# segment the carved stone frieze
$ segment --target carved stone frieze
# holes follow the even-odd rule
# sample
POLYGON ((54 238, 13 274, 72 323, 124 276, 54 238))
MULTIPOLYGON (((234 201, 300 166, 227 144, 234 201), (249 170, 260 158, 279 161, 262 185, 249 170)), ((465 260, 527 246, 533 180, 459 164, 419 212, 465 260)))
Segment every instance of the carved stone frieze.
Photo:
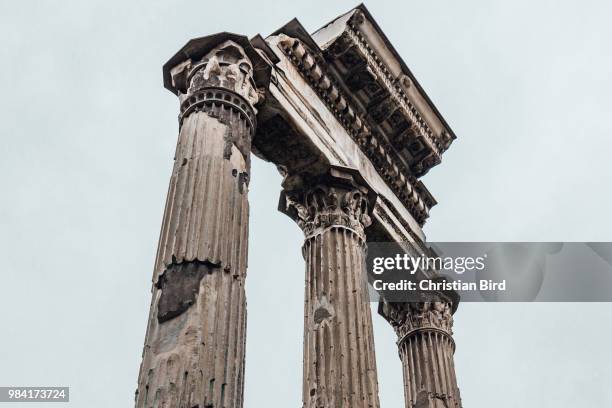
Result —
POLYGON ((349 100, 331 75, 327 73, 326 63, 309 50, 307 46, 295 38, 280 34, 279 46, 298 68, 303 76, 318 93, 361 149, 373 163, 382 177, 421 226, 429 216, 429 209, 420 193, 416 189, 417 180, 409 172, 398 158, 394 157, 393 149, 386 140, 370 128, 349 100))

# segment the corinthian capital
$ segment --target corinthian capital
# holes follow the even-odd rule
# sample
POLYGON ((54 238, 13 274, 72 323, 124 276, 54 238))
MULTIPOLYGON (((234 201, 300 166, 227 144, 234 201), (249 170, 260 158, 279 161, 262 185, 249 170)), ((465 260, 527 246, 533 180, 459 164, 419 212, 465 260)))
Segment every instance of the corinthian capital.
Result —
MULTIPOLYGON (((202 90, 209 88, 220 88, 234 92, 239 95, 252 106, 256 104, 260 98, 257 92, 253 77, 253 67, 243 48, 232 40, 227 40, 216 47, 207 54, 200 60, 190 67, 187 77, 188 84, 187 97, 193 96, 202 90)), ((179 70, 184 69, 179 66, 179 70)))
POLYGON ((440 301, 400 303, 392 303, 382 302, 379 306, 379 312, 392 326, 395 330, 400 340, 418 331, 429 330, 436 330, 452 336, 453 316, 453 309, 452 304, 448 301, 440 299, 440 301))
POLYGON ((246 37, 228 33, 220 33, 191 40, 164 65, 164 83, 167 89, 178 95, 181 106, 180 121, 195 111, 204 110, 209 111, 223 107, 237 114, 239 118, 246 121, 252 130, 255 126, 255 105, 263 99, 263 90, 268 84, 271 66, 252 45, 246 37))
POLYGON ((365 240, 365 228, 371 225, 370 213, 373 206, 375 195, 355 170, 332 168, 329 174, 322 177, 312 178, 308 181, 304 181, 300 176, 300 182, 282 192, 279 206, 279 210, 294 219, 308 238, 328 228, 337 227, 351 229, 365 240))

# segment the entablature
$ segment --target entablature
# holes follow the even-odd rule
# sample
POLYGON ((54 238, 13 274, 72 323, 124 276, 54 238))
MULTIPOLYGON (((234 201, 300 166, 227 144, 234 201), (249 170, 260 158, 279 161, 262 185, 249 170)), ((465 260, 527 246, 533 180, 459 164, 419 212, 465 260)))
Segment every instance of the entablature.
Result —
POLYGON ((296 174, 303 170, 324 172, 327 166, 345 166, 357 168, 375 188, 381 198, 376 208, 387 215, 386 220, 393 220, 394 234, 401 231, 400 235, 418 241, 424 240, 422 227, 436 201, 419 178, 440 161, 442 155, 455 138, 453 133, 363 5, 359 6, 311 35, 294 19, 266 39, 257 36, 250 41, 272 67, 266 99, 258 115, 259 126, 252 150, 259 156, 276 164, 284 174, 296 174))

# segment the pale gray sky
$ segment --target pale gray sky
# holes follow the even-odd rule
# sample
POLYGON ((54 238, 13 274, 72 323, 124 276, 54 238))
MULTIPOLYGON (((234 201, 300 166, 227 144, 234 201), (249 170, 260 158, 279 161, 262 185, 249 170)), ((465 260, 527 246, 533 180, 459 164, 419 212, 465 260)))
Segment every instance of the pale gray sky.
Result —
MULTIPOLYGON (((0 164, 0 246, 4 269, 0 293, 0 385, 70 385, 72 408, 131 407, 135 391, 150 297, 150 280, 176 138, 178 105, 176 98, 162 87, 161 65, 190 38, 221 31, 266 35, 297 16, 311 32, 357 4, 349 1, 37 1, 0 2, 0 147, 3 154, 0 164)), ((440 165, 424 178, 439 203, 424 230, 432 241, 611 241, 611 150, 612 68, 610 6, 607 1, 371 1, 366 5, 459 137, 440 165)), ((465 407, 612 407, 612 352, 609 345, 611 304, 462 304, 455 318, 456 366, 465 407)), ((300 253, 302 237, 297 225, 276 211, 280 180, 274 167, 255 159, 252 173, 249 278, 247 284, 249 305, 246 408, 301 406, 303 263, 300 253)), ((392 331, 380 317, 374 316, 382 408, 403 407, 401 370, 392 331)))

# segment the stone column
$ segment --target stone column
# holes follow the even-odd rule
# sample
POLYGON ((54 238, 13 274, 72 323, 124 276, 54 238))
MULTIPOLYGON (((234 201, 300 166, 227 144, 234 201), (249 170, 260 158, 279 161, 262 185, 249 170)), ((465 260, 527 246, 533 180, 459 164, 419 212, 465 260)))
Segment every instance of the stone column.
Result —
POLYGON ((330 177, 307 183, 302 183, 302 188, 286 189, 281 196, 280 210, 295 220, 304 232, 305 240, 302 251, 306 262, 306 276, 304 324, 303 379, 303 408, 379 408, 378 387, 370 307, 366 286, 365 264, 366 246, 364 229, 371 224, 369 213, 373 201, 371 192, 359 179, 358 174, 343 170, 332 169, 330 177))
POLYGON ((260 98, 254 83, 252 56, 256 54, 244 37, 222 34, 191 41, 164 67, 166 86, 178 95, 180 103, 180 130, 163 220, 153 278, 152 301, 135 401, 138 408, 227 408, 242 407, 246 319, 245 282, 247 262, 248 207, 247 194, 250 171, 250 147, 255 127, 255 105, 260 98))
POLYGON ((452 330, 453 320, 451 303, 444 301, 408 303, 380 303, 379 311, 393 326, 398 336, 399 355, 402 362, 404 382, 405 404, 406 408, 461 408, 461 401, 455 371, 453 357, 455 346, 452 336, 452 330))

